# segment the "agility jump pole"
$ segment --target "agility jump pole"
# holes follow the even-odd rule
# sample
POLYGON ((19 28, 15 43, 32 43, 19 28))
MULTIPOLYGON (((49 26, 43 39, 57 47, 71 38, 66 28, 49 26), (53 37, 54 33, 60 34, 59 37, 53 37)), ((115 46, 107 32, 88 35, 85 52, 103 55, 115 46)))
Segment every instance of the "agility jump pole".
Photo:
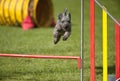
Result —
POLYGON ((103 46, 102 44, 103 48, 103 81, 108 81, 108 67, 107 69, 108 65, 108 59, 107 61, 108 57, 108 41, 107 36, 108 38, 107 31, 107 15, 106 11, 107 11, 105 7, 102 7, 105 9, 102 9, 102 25, 103 23, 102 27, 103 35, 102 33, 103 37, 102 35, 103 39, 103 46))
POLYGON ((120 27, 116 22, 115 27, 115 35, 116 33, 115 37, 116 35, 115 39, 116 37, 115 43, 116 41, 116 59, 115 57, 116 61, 116 81, 119 77, 120 79, 120 27))
POLYGON ((95 11, 94 13, 95 9, 94 5, 95 7, 94 0, 90 0, 90 81, 95 81, 95 13, 94 15, 95 11))
POLYGON ((84 0, 81 0, 81 27, 80 25, 81 30, 80 37, 81 35, 80 39, 81 37, 80 41, 81 40, 80 42, 81 46, 80 44, 81 48, 80 50, 81 50, 80 54, 81 60, 81 64, 80 77, 80 81, 84 81, 84 76, 83 78, 84 72, 83 73, 84 69, 84 0))
POLYGON ((77 60, 77 66, 79 70, 81 67, 81 61, 80 57, 76 56, 49 56, 45 55, 47 56, 43 55, 32 55, 26 54, 28 55, 20 54, 0 54, 0 57, 10 57, 23 58, 36 58, 49 59, 72 59, 77 60))

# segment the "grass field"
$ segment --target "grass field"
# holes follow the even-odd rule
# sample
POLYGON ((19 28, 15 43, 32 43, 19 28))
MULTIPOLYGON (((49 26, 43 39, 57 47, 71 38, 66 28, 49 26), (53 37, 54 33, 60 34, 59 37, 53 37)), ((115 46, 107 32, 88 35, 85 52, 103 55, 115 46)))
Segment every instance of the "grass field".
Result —
MULTIPOLYGON (((54 7, 54 11, 55 19, 57 19, 57 17, 58 13, 62 12, 66 7, 68 8, 72 15, 72 33, 70 37, 67 41, 63 42, 62 40, 56 45, 53 44, 53 28, 45 28, 41 27, 26 31, 22 31, 21 27, 5 26, 0 26, 0 53, 7 53, 28 54, 34 54, 39 55, 37 54, 46 55, 52 55, 79 56, 80 54, 80 0, 53 0, 54 7)), ((1 57, 0 60, 0 81, 80 81, 80 70, 77 69, 77 62, 74 60, 66 60, 39 59, 33 59, 13 58, 5 58, 1 57)), ((96 81, 102 81, 102 39, 101 16, 101 10, 96 4, 96 24, 95 22, 96 28, 96 36, 96 47, 96 76, 96 81)), ((85 2, 85 13, 84 11, 85 17, 85 24, 84 22, 85 27, 84 40, 85 38, 84 47, 84 79, 85 81, 89 81, 90 72, 89 74, 90 69, 89 60, 89 51, 90 53, 89 45, 90 47, 89 40, 89 0, 84 0, 85 2)), ((109 68, 109 74, 115 74, 115 42, 114 37, 115 39, 114 33, 115 35, 114 28, 114 23, 109 17, 108 19, 108 39, 109 46, 108 50, 109 56, 109 65, 108 70, 109 68)), ((119 9, 120 7, 119 5, 120 1, 118 0, 110 1, 112 0, 99 0, 100 2, 101 3, 105 5, 108 10, 112 15, 119 20, 120 20, 120 13, 119 9)))

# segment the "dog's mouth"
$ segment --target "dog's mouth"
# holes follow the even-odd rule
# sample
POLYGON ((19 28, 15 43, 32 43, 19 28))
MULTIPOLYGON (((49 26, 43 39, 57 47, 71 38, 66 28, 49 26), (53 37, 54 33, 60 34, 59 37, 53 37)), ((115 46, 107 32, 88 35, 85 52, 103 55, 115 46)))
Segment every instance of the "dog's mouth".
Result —
POLYGON ((62 29, 65 31, 69 29, 69 25, 64 25, 62 29))

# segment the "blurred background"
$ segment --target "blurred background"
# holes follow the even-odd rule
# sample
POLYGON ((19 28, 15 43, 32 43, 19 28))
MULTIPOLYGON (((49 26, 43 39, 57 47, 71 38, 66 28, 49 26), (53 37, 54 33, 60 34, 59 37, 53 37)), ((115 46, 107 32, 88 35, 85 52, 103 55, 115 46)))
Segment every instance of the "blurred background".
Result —
MULTIPOLYGON (((12 54, 14 53, 19 54, 52 55, 74 56, 80 56, 80 4, 80 0, 0 0, 0 49, 0 53, 8 53, 12 54), (54 45, 53 40, 53 30, 55 23, 56 23, 58 14, 64 11, 65 8, 69 8, 68 9, 71 14, 72 18, 72 33, 69 39, 65 42, 61 40, 57 45, 54 45), (26 30, 28 31, 23 31, 26 30)), ((1 56, 0 61, 0 81, 80 81, 80 70, 77 69, 77 62, 73 60, 41 59, 33 59, 11 58, 2 58, 1 56)), ((96 28, 95 27, 96 47, 96 81, 102 81, 102 9, 97 5, 95 5, 95 20, 96 20, 95 24, 96 28)), ((89 46, 90 48, 89 37, 90 33, 88 32, 90 31, 89 24, 90 20, 89 19, 89 4, 90 0, 84 0, 84 14, 85 16, 84 31, 84 77, 85 81, 89 81, 90 71, 89 59, 90 55, 89 56, 90 51, 89 46)), ((109 68, 109 74, 115 74, 115 31, 114 26, 115 28, 115 23, 108 16, 108 45, 109 61, 109 65, 108 70, 109 68)), ((105 6, 110 13, 119 21, 120 21, 120 15, 119 10, 120 6, 119 5, 120 1, 118 0, 110 1, 112 0, 99 0, 100 3, 105 6)))

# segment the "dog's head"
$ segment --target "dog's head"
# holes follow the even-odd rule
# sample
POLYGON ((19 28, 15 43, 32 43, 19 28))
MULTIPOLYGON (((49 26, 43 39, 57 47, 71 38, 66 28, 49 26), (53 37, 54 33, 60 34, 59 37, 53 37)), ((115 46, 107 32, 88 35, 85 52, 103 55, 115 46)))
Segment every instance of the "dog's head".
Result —
POLYGON ((59 14, 58 17, 59 20, 64 30, 65 30, 70 26, 71 22, 71 14, 68 12, 67 14, 67 7, 64 12, 59 14))

